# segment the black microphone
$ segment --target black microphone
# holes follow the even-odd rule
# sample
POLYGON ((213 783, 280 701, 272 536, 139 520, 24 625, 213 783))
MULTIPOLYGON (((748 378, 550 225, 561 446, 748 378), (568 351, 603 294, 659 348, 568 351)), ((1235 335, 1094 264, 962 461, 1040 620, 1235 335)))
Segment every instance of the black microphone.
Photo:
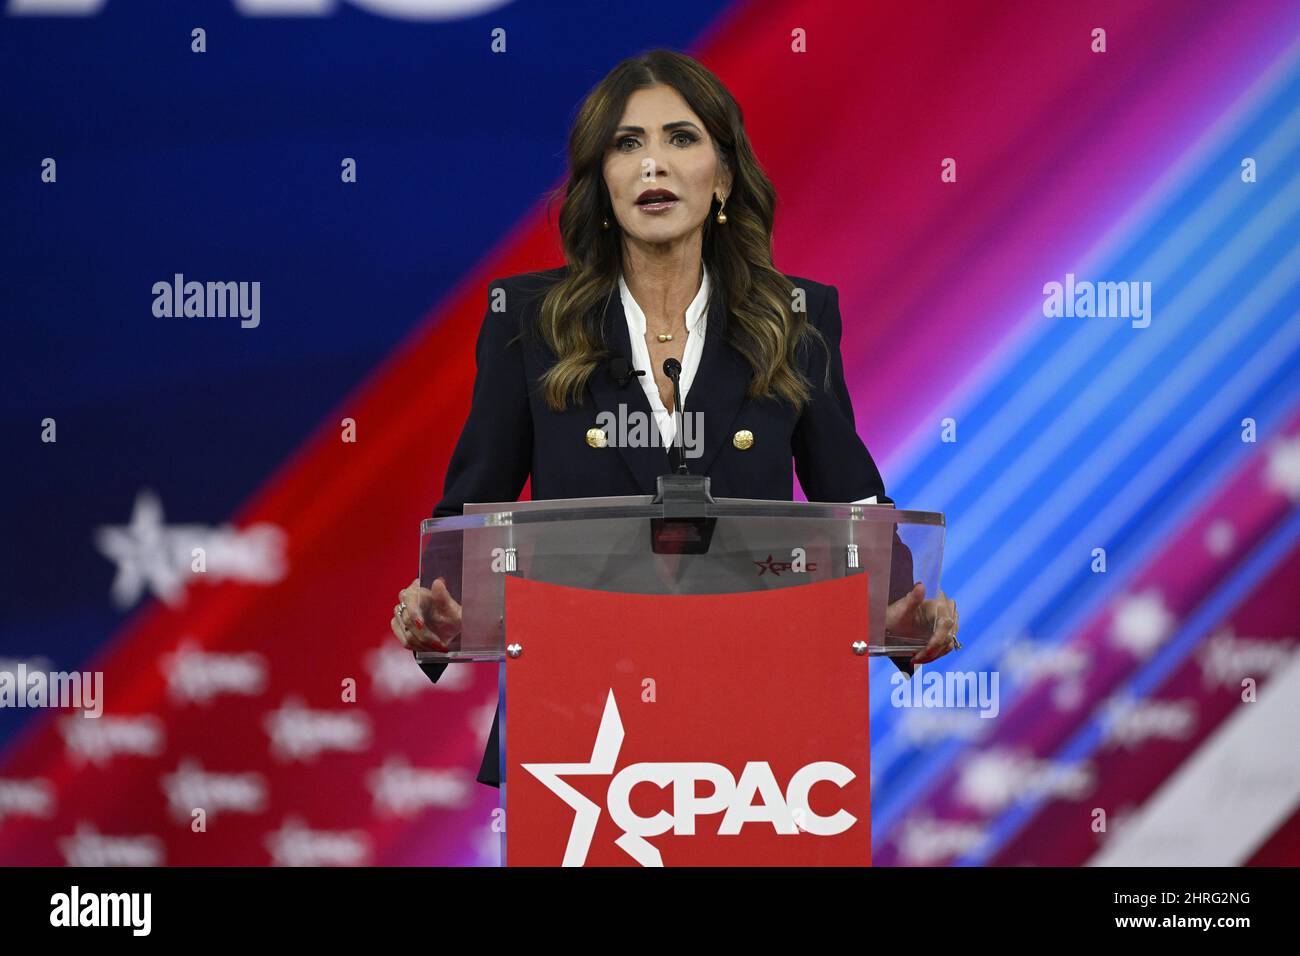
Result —
POLYGON ((679 379, 682 369, 680 362, 676 359, 670 357, 664 361, 663 370, 673 383, 674 417, 677 422, 676 436, 674 442, 678 449, 678 463, 677 473, 684 475, 689 473, 686 465, 682 432, 683 422, 682 417, 682 408, 680 398, 679 379))
POLYGON ((629 361, 626 356, 619 354, 612 357, 607 364, 607 368, 610 375, 619 387, 623 389, 634 376, 646 375, 645 370, 632 370, 629 361))

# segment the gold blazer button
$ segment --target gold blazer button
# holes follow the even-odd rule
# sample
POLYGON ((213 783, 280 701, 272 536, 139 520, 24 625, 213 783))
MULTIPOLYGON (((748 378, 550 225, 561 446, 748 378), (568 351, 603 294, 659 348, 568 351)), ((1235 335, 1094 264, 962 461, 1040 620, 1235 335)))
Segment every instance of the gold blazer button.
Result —
POLYGON ((596 426, 587 430, 586 435, 586 441, 589 446, 595 448, 604 448, 607 444, 607 436, 605 430, 596 426))
POLYGON ((746 429, 743 429, 736 432, 733 437, 733 444, 737 449, 746 450, 750 448, 754 442, 754 437, 752 432, 746 429))

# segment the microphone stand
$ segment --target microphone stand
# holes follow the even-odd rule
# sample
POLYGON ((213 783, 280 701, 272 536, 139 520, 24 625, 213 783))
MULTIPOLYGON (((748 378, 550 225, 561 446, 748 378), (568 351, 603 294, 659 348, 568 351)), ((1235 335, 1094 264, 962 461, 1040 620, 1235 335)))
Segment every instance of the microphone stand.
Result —
POLYGON ((654 504, 662 505, 663 517, 651 518, 651 542, 654 553, 674 553, 699 554, 708 552, 717 518, 708 516, 709 506, 715 502, 710 490, 710 478, 705 475, 691 475, 686 465, 682 435, 684 419, 680 398, 679 380, 681 368, 679 360, 668 358, 662 368, 673 384, 674 406, 674 420, 678 422, 674 443, 678 446, 679 462, 676 472, 658 476, 654 504))

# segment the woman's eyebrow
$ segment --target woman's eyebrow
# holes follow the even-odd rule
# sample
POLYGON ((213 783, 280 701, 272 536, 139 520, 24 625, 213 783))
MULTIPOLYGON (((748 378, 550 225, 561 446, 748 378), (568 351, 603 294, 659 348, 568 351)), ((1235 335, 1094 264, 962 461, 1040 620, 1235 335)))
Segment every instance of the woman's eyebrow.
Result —
MULTIPOLYGON (((662 130, 667 131, 675 129, 688 127, 699 130, 698 126, 690 121, 682 120, 669 123, 663 125, 662 130)), ((645 128, 637 126, 620 126, 615 132, 629 132, 641 134, 645 134, 645 128)))

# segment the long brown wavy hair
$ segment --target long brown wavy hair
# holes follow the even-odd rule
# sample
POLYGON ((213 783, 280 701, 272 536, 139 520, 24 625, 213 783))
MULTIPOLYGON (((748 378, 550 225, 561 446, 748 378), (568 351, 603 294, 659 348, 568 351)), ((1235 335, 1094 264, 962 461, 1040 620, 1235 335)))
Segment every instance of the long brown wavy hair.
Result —
POLYGON ((771 250, 776 192, 754 156, 738 103, 717 77, 695 59, 670 50, 656 50, 622 61, 587 95, 580 108, 568 141, 569 178, 551 197, 552 202, 563 194, 559 225, 567 267, 564 277, 549 288, 542 301, 535 330, 558 358, 540 380, 548 407, 558 412, 580 399, 589 375, 611 355, 602 340, 602 319, 609 297, 615 293, 623 259, 619 229, 602 229, 602 219, 615 220, 603 173, 603 158, 632 92, 659 84, 674 88, 703 122, 733 183, 725 203, 726 225, 716 224, 717 197, 704 221, 702 256, 728 316, 726 340, 745 357, 753 371, 748 395, 783 398, 800 411, 811 396, 811 387, 798 366, 798 351, 806 337, 826 343, 803 309, 795 310, 794 282, 774 268, 771 250))

